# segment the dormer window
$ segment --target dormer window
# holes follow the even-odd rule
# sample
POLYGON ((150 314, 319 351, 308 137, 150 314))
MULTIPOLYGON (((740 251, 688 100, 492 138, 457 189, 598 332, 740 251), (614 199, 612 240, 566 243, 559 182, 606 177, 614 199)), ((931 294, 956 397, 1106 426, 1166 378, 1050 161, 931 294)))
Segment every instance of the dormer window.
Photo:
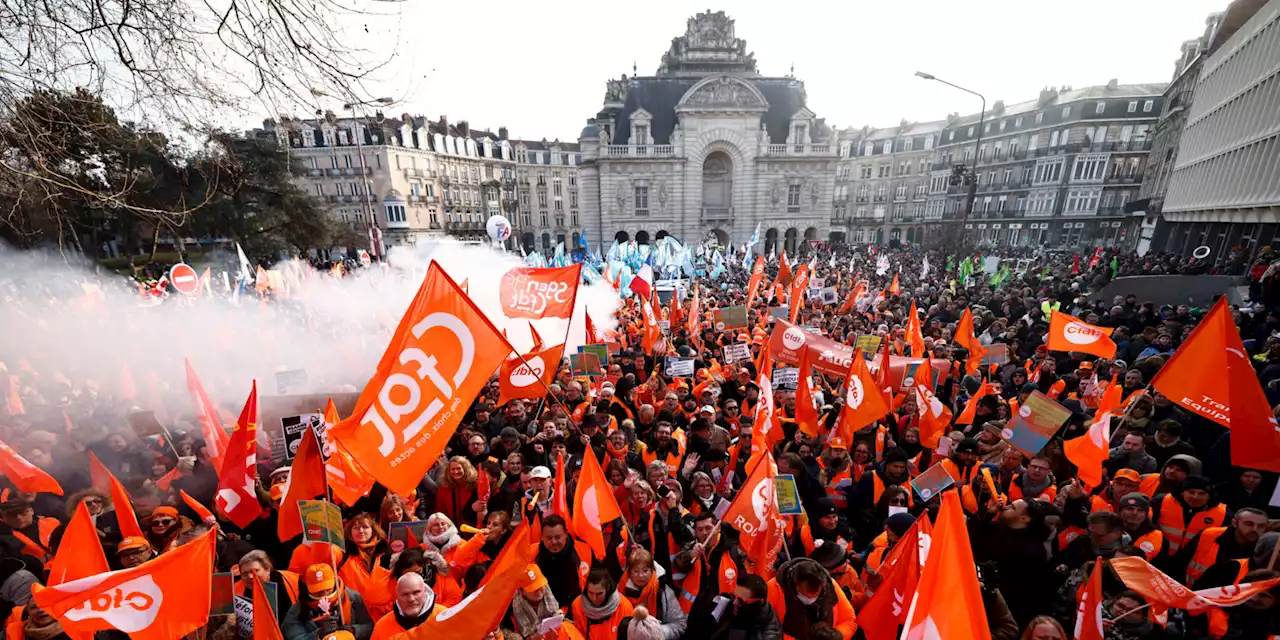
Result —
POLYGON ((338 131, 338 137, 340 145, 346 145, 350 144, 348 138, 348 133, 345 129, 338 131))
POLYGON ((323 141, 325 146, 330 147, 334 146, 334 131, 332 127, 326 126, 322 131, 323 137, 323 141))
POLYGON ((304 128, 302 131, 302 145, 305 147, 311 147, 315 146, 315 139, 314 130, 310 128, 304 128))

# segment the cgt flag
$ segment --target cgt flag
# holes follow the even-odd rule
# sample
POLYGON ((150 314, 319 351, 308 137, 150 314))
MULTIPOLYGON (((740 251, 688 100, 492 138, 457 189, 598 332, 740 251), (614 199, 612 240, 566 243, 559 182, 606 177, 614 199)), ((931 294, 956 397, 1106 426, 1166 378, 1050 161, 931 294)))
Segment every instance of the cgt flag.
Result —
POLYGON ((499 293, 503 311, 508 317, 538 319, 550 317, 569 319, 574 309, 578 285, 581 280, 582 262, 570 266, 555 268, 515 267, 501 277, 499 293))
POLYGON ((1114 358, 1117 346, 1110 336, 1113 329, 1087 324, 1072 316, 1056 311, 1052 311, 1046 347, 1051 351, 1061 351, 1087 353, 1106 359, 1114 358))
POLYGON ((379 482, 397 494, 409 495, 443 452, 468 407, 511 350, 499 332, 434 260, 419 290, 402 319, 371 380, 361 394, 352 415, 333 428, 332 435, 379 482))

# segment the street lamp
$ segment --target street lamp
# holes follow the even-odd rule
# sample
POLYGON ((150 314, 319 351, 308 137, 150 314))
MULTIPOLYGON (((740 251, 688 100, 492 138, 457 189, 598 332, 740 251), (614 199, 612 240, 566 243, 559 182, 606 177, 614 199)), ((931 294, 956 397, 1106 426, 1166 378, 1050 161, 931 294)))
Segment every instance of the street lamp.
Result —
POLYGON ((960 233, 955 238, 964 238, 964 226, 968 221, 974 207, 978 179, 977 168, 980 158, 980 146, 985 118, 986 100, 982 94, 941 79, 931 74, 917 70, 914 75, 925 80, 935 81, 981 98, 982 107, 974 144, 974 159, 971 167, 965 168, 963 164, 954 166, 951 180, 953 185, 960 182, 967 183, 968 189, 965 209, 961 223, 960 233))
MULTIPOLYGON (((382 233, 377 221, 372 205, 368 176, 368 169, 363 155, 362 142, 362 132, 357 131, 354 136, 356 143, 362 182, 363 199, 368 223, 368 232, 371 258, 377 260, 383 258, 382 243, 382 233)), ((391 97, 381 97, 368 102, 354 103, 345 103, 343 108, 352 112, 352 120, 356 120, 356 108, 368 104, 388 106, 395 102, 391 97)), ((321 88, 310 88, 311 94, 316 97, 333 97, 321 88)))

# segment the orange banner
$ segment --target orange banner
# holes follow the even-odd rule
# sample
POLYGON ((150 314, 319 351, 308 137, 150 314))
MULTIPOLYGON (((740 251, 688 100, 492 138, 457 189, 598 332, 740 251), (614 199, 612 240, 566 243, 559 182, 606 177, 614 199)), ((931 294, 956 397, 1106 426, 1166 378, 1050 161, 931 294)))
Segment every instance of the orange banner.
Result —
POLYGON ((553 382, 563 355, 564 345, 560 344, 535 353, 526 354, 523 361, 519 358, 511 358, 502 363, 499 373, 500 396, 498 402, 499 407, 514 399, 541 399, 547 394, 547 386, 553 382))
POLYGON ((566 267, 552 268, 518 267, 512 269, 503 275, 500 282, 500 295, 503 311, 508 317, 537 319, 549 317, 571 318, 578 284, 581 279, 581 263, 566 267))

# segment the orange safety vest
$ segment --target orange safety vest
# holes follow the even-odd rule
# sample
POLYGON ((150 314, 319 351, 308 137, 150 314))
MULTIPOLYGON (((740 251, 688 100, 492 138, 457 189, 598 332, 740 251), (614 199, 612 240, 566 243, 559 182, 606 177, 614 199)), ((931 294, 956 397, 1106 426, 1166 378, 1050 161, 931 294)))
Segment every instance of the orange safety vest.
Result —
POLYGON ((1185 584, 1191 586, 1198 580, 1209 567, 1216 563, 1220 548, 1217 541, 1222 534, 1227 531, 1227 527, 1210 527, 1202 531, 1199 535, 1194 552, 1187 568, 1185 584))
POLYGON ((586 598, 585 594, 575 599, 571 607, 571 615, 574 625, 582 635, 585 640, 615 640, 619 635, 618 631, 622 621, 633 614, 633 607, 628 599, 621 597, 617 608, 612 616, 606 620, 598 621, 588 621, 582 601, 586 598))
MULTIPOLYGON (((675 478, 680 466, 680 462, 682 457, 681 447, 677 446, 674 452, 668 453, 664 460, 668 469, 668 476, 675 478)), ((646 447, 642 453, 642 458, 646 467, 657 459, 657 453, 646 447)), ((675 440, 673 435, 673 441, 679 446, 679 442, 675 440)))
POLYGON ((1056 539, 1059 552, 1067 548, 1072 541, 1088 532, 1085 528, 1073 525, 1058 534, 1056 539))
POLYGON ((836 473, 833 477, 829 478, 826 484, 825 489, 827 495, 835 504, 838 509, 844 510, 848 507, 847 489, 852 485, 853 481, 850 469, 848 467, 841 471, 836 473))
MULTIPOLYGON (((878 504, 879 501, 886 488, 886 486, 878 471, 872 471, 873 481, 873 504, 878 504)), ((913 507, 913 500, 912 491, 908 483, 904 483, 900 485, 907 493, 908 508, 913 507)))
POLYGON ((1133 541, 1133 545, 1143 551, 1146 561, 1152 562, 1162 549, 1164 540, 1164 533, 1158 529, 1154 529, 1133 541))
POLYGON ((1156 524, 1162 530, 1169 541, 1169 550, 1170 554, 1176 553, 1186 541, 1200 532, 1208 528, 1221 526, 1225 520, 1227 508, 1224 504, 1219 504, 1210 509, 1198 513, 1193 516, 1191 522, 1185 522, 1183 505, 1171 494, 1166 494, 1162 500, 1159 520, 1156 524))
POLYGON ((1008 491, 1008 498, 1010 502, 1022 499, 1033 499, 1048 502, 1053 502, 1057 496, 1057 487, 1050 483, 1046 489, 1038 495, 1034 496, 1025 496, 1019 481, 1023 474, 1018 474, 1013 477, 1010 483, 1008 491))
POLYGON ((1114 507, 1110 501, 1109 501, 1101 495, 1092 495, 1090 502, 1090 513, 1101 511, 1111 512, 1115 511, 1114 507))
POLYGON ((978 465, 976 464, 970 467, 962 473, 960 467, 953 460, 946 458, 940 462, 955 481, 955 486, 965 485, 966 486, 972 481, 974 472, 978 465))
POLYGON ((54 518, 38 517, 37 522, 38 540, 33 540, 16 529, 12 530, 12 535, 24 545, 21 553, 32 556, 42 562, 46 562, 53 556, 50 547, 50 539, 53 532, 60 526, 60 522, 54 518))
POLYGON ((877 573, 882 565, 884 557, 890 548, 886 545, 873 548, 866 558, 861 576, 863 582, 867 584, 870 574, 877 573))

